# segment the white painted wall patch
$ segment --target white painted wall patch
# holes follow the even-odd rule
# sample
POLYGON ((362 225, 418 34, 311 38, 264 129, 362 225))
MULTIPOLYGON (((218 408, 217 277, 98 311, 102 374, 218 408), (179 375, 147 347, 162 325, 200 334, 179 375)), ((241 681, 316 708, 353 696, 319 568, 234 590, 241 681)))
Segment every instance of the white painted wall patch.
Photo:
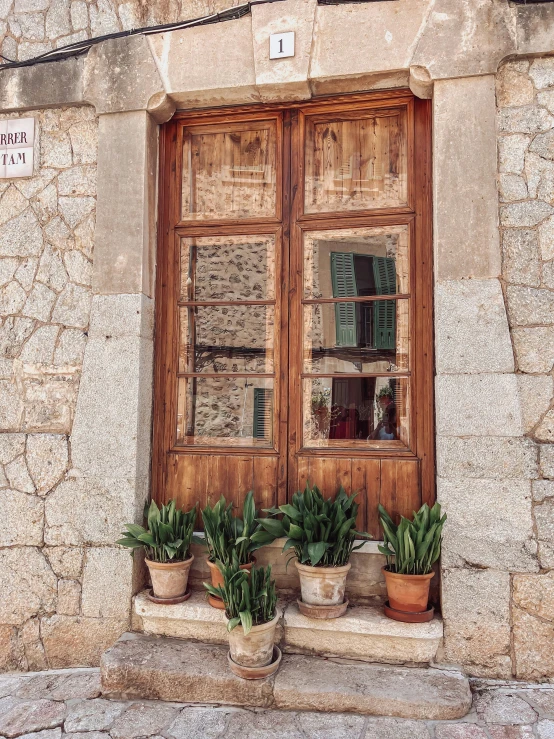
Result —
POLYGON ((295 32, 287 32, 285 33, 274 34, 270 35, 270 59, 276 59, 289 57, 293 57, 295 52, 294 50, 295 46, 295 32))

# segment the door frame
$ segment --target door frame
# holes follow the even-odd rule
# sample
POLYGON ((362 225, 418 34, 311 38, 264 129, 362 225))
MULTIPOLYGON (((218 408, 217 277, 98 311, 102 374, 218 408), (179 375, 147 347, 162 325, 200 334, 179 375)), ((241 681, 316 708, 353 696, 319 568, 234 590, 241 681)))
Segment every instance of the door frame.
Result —
MULTIPOLYGON (((277 451, 281 458, 288 453, 287 462, 278 465, 277 500, 280 505, 296 490, 298 454, 311 457, 410 458, 419 460, 422 502, 432 503, 435 498, 434 388, 432 199, 431 158, 432 152, 431 101, 416 99, 408 89, 319 98, 315 101, 266 105, 260 104, 176 113, 160 130, 158 248, 155 301, 155 349, 152 474, 152 497, 164 501, 166 456, 171 449, 180 454, 211 454, 229 456, 245 454, 245 448, 223 447, 172 447, 167 414, 173 412, 166 400, 175 350, 177 331, 166 319, 173 312, 168 310, 168 286, 178 265, 168 259, 171 235, 177 224, 171 222, 172 209, 179 198, 176 173, 180 172, 182 152, 178 131, 184 121, 235 122, 239 116, 250 121, 276 116, 283 117, 283 134, 280 151, 282 166, 282 187, 277 190, 278 208, 273 230, 282 232, 280 298, 283 308, 279 319, 282 338, 279 350, 280 367, 274 381, 279 384, 279 406, 282 412, 277 421, 277 451), (289 274, 302 274, 301 234, 308 228, 315 230, 330 225, 325 214, 302 215, 300 210, 303 199, 304 176, 303 125, 303 112, 341 112, 346 104, 357 108, 394 106, 407 101, 412 108, 409 144, 414 164, 408 188, 408 202, 412 207, 395 209, 394 217, 377 210, 353 212, 344 216, 333 216, 332 225, 364 226, 412 223, 413 239, 412 279, 414 315, 411 319, 413 365, 418 368, 412 388, 418 403, 412 402, 412 425, 415 443, 411 451, 382 450, 301 449, 297 443, 301 432, 299 414, 294 428, 288 421, 289 402, 300 399, 300 367, 289 372, 289 334, 299 336, 298 311, 290 310, 291 301, 300 300, 298 285, 288 284, 289 274)), ((252 218, 228 227, 233 234, 239 225, 242 234, 260 233, 261 219, 252 218)), ((199 222, 186 230, 191 235, 208 235, 219 222, 199 222)), ((275 450, 256 449, 256 455, 275 455, 275 450)), ((299 361, 302 352, 295 351, 295 361, 299 361)), ((266 227, 273 219, 262 219, 266 227)))

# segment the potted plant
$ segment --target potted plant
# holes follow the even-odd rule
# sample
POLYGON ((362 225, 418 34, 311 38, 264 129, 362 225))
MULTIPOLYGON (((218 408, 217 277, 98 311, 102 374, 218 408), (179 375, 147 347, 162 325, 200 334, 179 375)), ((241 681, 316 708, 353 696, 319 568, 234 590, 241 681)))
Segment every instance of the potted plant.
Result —
MULTIPOLYGON (((255 506, 253 490, 247 494, 243 505, 242 518, 234 516, 232 512, 233 504, 227 502, 223 495, 214 506, 206 506, 202 512, 205 540, 209 553, 207 563, 210 569, 212 585, 215 589, 223 584, 223 576, 216 563, 219 562, 227 566, 232 562, 233 552, 237 554, 239 568, 250 571, 255 561, 252 553, 264 545, 261 541, 253 542, 252 535, 261 528, 256 521, 258 513, 255 506)), ((210 593, 209 602, 214 607, 223 609, 224 605, 220 598, 210 593)))
POLYGON ((277 670, 281 656, 280 651, 275 645, 275 634, 278 618, 276 607, 277 601, 275 582, 271 577, 271 566, 264 568, 253 568, 250 573, 240 568, 237 555, 234 551, 231 564, 216 563, 222 574, 223 584, 217 587, 207 584, 205 586, 211 595, 221 598, 224 604, 230 650, 229 655, 229 662, 232 672, 247 679, 256 679, 268 676, 277 670))
POLYGON ((439 559, 441 550, 442 532, 447 515, 441 516, 441 507, 438 502, 430 509, 426 503, 413 516, 413 522, 402 516, 398 527, 382 505, 378 507, 380 518, 384 533, 384 544, 379 546, 379 551, 387 557, 387 565, 383 567, 389 603, 384 607, 386 615, 396 620, 411 623, 416 623, 431 620, 435 610, 428 607, 430 582, 434 574, 432 569, 435 562, 439 559))
MULTIPOLYGON (((307 483, 305 490, 294 495, 291 503, 267 511, 270 517, 258 520, 263 529, 274 538, 287 537, 282 552, 293 549, 300 578, 301 596, 299 607, 302 613, 315 618, 335 618, 345 613, 348 603, 345 599, 345 589, 347 574, 351 567, 349 560, 353 551, 363 546, 363 542, 354 547, 356 537, 372 538, 369 534, 356 531, 356 521, 358 506, 354 501, 355 495, 348 496, 342 486, 334 500, 324 498, 318 488, 307 483), (281 521, 274 517, 282 513, 281 521)), ((254 542, 261 538, 260 534, 253 534, 254 542)))
POLYGON ((189 572, 194 558, 190 551, 190 545, 193 538, 193 530, 196 517, 196 508, 186 512, 176 508, 175 500, 171 500, 169 504, 158 507, 153 500, 145 510, 148 528, 135 524, 126 524, 126 530, 117 543, 132 550, 143 549, 145 553, 145 561, 150 573, 153 595, 148 596, 153 600, 172 602, 185 600, 191 594, 187 592, 189 572))

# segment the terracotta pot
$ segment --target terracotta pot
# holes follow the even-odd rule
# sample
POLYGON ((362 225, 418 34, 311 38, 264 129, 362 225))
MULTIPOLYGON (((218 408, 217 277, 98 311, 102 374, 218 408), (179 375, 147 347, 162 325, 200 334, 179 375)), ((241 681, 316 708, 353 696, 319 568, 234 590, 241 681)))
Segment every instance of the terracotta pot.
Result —
POLYGON ((154 596, 161 599, 171 599, 180 597, 186 593, 190 569, 194 558, 192 554, 187 560, 167 563, 160 563, 144 559, 149 570, 151 579, 154 596))
POLYGON ((302 564, 295 562, 300 577, 301 595, 302 601, 309 605, 329 606, 338 605, 344 602, 346 579, 352 564, 336 567, 315 567, 302 564))
MULTIPOLYGON (((210 569, 211 579, 211 583, 213 587, 223 586, 224 582, 223 576, 216 564, 208 559, 207 563, 210 569)), ((222 600, 210 594, 208 597, 208 601, 211 606, 218 609, 223 610, 225 606, 222 600)), ((244 565, 240 565, 240 569, 251 571, 252 568, 256 561, 254 557, 251 562, 244 565)))
POLYGON ((272 621, 259 625, 253 626, 248 635, 244 634, 243 627, 239 625, 229 632, 230 658, 238 665, 252 668, 265 666, 271 664, 273 659, 276 626, 280 616, 276 614, 272 621))
POLYGON ((419 613, 427 611, 429 598, 430 582, 434 576, 434 572, 424 575, 408 575, 395 573, 388 570, 386 566, 382 568, 385 578, 389 603, 392 608, 399 611, 415 613, 419 613))

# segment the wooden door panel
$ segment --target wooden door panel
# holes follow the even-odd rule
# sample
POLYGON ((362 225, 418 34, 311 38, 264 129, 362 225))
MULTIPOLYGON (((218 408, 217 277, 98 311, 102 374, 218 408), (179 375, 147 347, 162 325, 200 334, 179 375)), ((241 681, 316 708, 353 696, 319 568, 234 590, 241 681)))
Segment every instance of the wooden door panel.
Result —
POLYGON ((405 460, 383 459, 381 463, 381 483, 380 500, 394 519, 401 515, 410 516, 414 510, 418 510, 421 504, 420 465, 419 460, 405 460))
MULTIPOLYGON (((170 454, 168 461, 168 472, 163 501, 167 502, 174 497, 179 505, 188 510, 198 502, 200 510, 208 504, 213 505, 221 495, 239 505, 250 490, 254 491, 256 505, 259 510, 275 506, 279 503, 277 497, 278 457, 235 456, 194 454, 170 454)), ((198 517, 198 524, 202 523, 198 517)))

